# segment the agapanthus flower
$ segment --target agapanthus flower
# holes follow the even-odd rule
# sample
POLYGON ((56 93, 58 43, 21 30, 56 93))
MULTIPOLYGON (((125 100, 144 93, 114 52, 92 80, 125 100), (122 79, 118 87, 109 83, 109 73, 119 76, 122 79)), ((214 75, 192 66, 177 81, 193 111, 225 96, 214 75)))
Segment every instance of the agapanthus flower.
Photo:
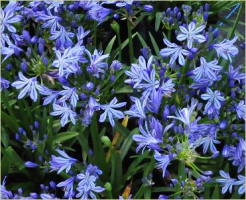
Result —
POLYGON ((122 107, 126 105, 126 102, 122 102, 117 104, 118 101, 116 97, 114 97, 114 98, 108 105, 106 104, 100 106, 103 111, 104 109, 104 113, 100 115, 100 117, 99 122, 103 122, 105 121, 107 116, 108 116, 111 126, 114 127, 115 125, 114 118, 120 119, 125 117, 123 113, 123 112, 116 110, 113 108, 118 108, 122 107))
POLYGON ((242 65, 238 67, 234 70, 234 67, 231 65, 229 65, 229 69, 228 76, 229 80, 238 80, 236 81, 240 82, 240 80, 244 80, 245 78, 245 73, 241 73, 239 72, 243 67, 242 65))
POLYGON ((203 35, 199 34, 201 35, 197 34, 204 30, 206 26, 204 25, 202 25, 196 28, 196 26, 194 22, 192 22, 188 25, 188 29, 182 26, 179 26, 180 29, 182 33, 177 36, 177 40, 182 41, 187 40, 188 43, 187 44, 188 48, 191 49, 193 45, 193 41, 196 40, 200 43, 202 43, 206 41, 206 39, 203 35))
POLYGON ((55 103, 54 102, 53 107, 54 111, 49 114, 53 116, 57 116, 61 115, 61 126, 64 127, 68 122, 69 117, 71 121, 74 125, 76 124, 76 120, 75 119, 76 114, 73 110, 72 111, 70 107, 65 104, 67 103, 63 103, 62 106, 55 103))
POLYGON ((36 90, 38 89, 37 86, 38 84, 37 79, 36 77, 30 78, 29 79, 25 77, 22 73, 23 72, 19 72, 18 75, 20 80, 13 82, 11 85, 17 89, 19 89, 23 88, 21 92, 19 93, 18 98, 19 99, 23 98, 27 93, 28 93, 33 101, 36 102, 37 100, 38 95, 36 90))
POLYGON ((217 80, 217 77, 214 71, 219 71, 223 68, 222 67, 217 65, 218 63, 218 61, 216 60, 209 62, 208 62, 204 59, 206 58, 200 57, 200 63, 201 65, 194 70, 193 71, 194 75, 194 79, 195 81, 199 81, 203 75, 205 75, 210 79, 214 81, 217 80))
POLYGON ((76 46, 72 48, 70 48, 70 47, 66 49, 65 50, 63 53, 61 51, 54 49, 56 56, 56 58, 52 64, 54 66, 57 68, 59 68, 59 75, 61 78, 64 74, 64 70, 69 69, 73 72, 75 73, 77 70, 76 64, 77 64, 80 58, 79 54, 77 53, 83 53, 83 49, 82 49, 77 46, 76 46))
POLYGON ((43 13, 39 13, 37 18, 38 20, 42 20, 44 22, 41 28, 51 28, 52 31, 56 30, 56 29, 62 25, 60 25, 61 19, 61 17, 55 15, 51 15, 53 14, 48 10, 47 15, 43 13))
POLYGON ((162 169, 163 173, 161 174, 163 174, 163 178, 164 178, 166 171, 166 169, 171 160, 170 161, 170 157, 169 155, 161 154, 157 151, 155 151, 154 157, 158 163, 157 166, 158 169, 162 169))
POLYGON ((155 75, 156 73, 154 69, 152 69, 150 73, 150 75, 145 71, 142 72, 143 77, 142 75, 143 80, 142 81, 136 88, 140 88, 145 90, 143 92, 142 94, 143 99, 144 98, 148 98, 149 95, 155 90, 159 88, 159 83, 158 79, 156 79, 155 75))
POLYGON ((217 182, 221 183, 223 187, 222 188, 222 194, 225 194, 229 188, 229 192, 232 193, 232 187, 235 185, 236 179, 230 177, 229 173, 227 173, 222 170, 218 171, 220 172, 220 176, 224 178, 216 179, 217 182))
POLYGON ((52 1, 47 0, 43 1, 47 4, 51 4, 47 7, 47 10, 51 11, 49 10, 54 9, 55 12, 58 12, 58 8, 65 3, 64 2, 63 0, 56 1, 52 1))
POLYGON ((99 193, 104 191, 106 189, 99 186, 95 186, 93 187, 92 187, 87 190, 86 190, 82 187, 77 187, 78 192, 80 192, 75 196, 78 198, 80 197, 82 199, 89 199, 89 197, 93 199, 96 199, 96 195, 93 193, 99 193))
POLYGON ((64 181, 57 184, 57 187, 61 187, 65 189, 62 191, 65 191, 64 196, 66 198, 72 199, 72 198, 75 194, 74 190, 73 189, 73 188, 75 177, 73 176, 64 181))
POLYGON ((100 5, 96 5, 94 6, 87 12, 90 17, 94 20, 98 21, 99 23, 99 24, 103 22, 108 15, 110 14, 111 10, 112 9, 105 8, 100 5))
POLYGON ((72 38, 74 37, 74 33, 70 32, 67 32, 65 28, 66 27, 64 27, 60 25, 58 25, 59 30, 52 30, 51 28, 51 34, 52 36, 48 39, 53 40, 59 40, 59 42, 67 47, 71 46, 73 43, 71 39, 72 38))
POLYGON ((178 46, 177 44, 173 43, 172 43, 168 40, 167 39, 163 39, 164 42, 167 46, 167 48, 161 49, 160 54, 164 57, 169 57, 170 55, 170 59, 169 64, 171 65, 175 64, 174 63, 177 59, 178 57, 178 61, 181 66, 184 66, 185 64, 185 60, 184 56, 188 56, 190 52, 182 48, 182 46, 178 46))
POLYGON ((147 62, 146 61, 144 57, 143 56, 139 56, 138 60, 138 64, 133 63, 132 66, 141 68, 141 70, 150 70, 153 63, 153 56, 150 56, 147 62))
POLYGON ((41 95, 45 95, 47 97, 43 98, 44 100, 43 105, 47 105, 56 101, 59 95, 59 91, 52 90, 48 88, 47 87, 42 85, 43 86, 37 85, 37 88, 39 92, 41 95))
POLYGON ((208 100, 207 105, 206 103, 205 110, 206 110, 210 108, 212 105, 215 109, 219 110, 221 107, 221 103, 219 102, 227 100, 222 96, 221 97, 221 93, 217 90, 214 92, 209 88, 207 88, 206 93, 207 94, 202 94, 201 97, 203 100, 208 100))
POLYGON ((62 150, 56 149, 56 151, 61 155, 59 156, 52 155, 51 157, 50 166, 52 170, 50 171, 54 171, 58 170, 57 174, 61 173, 64 169, 65 170, 67 174, 68 173, 74 163, 77 162, 77 159, 71 158, 73 157, 68 156, 66 152, 62 150))
POLYGON ((1 76, 1 86, 0 90, 1 92, 4 88, 5 89, 9 88, 10 81, 9 81, 5 79, 1 76))
POLYGON ((162 101, 162 93, 159 89, 158 91, 154 90, 153 90, 150 96, 150 98, 148 104, 148 110, 156 114, 157 114, 161 105, 162 101))
POLYGON ((58 199, 57 196, 56 198, 54 194, 41 193, 40 195, 41 199, 58 199))
POLYGON ((141 119, 145 119, 146 117, 145 110, 147 102, 147 99, 144 99, 141 103, 140 99, 134 98, 132 98, 130 99, 136 103, 131 107, 129 111, 125 111, 125 114, 129 115, 133 117, 137 117, 141 119))
POLYGON ((97 176, 102 174, 102 171, 97 167, 99 166, 95 166, 91 164, 89 164, 86 169, 86 172, 90 172, 89 173, 97 178, 99 177, 97 176))
POLYGON ((38 164, 30 161, 26 161, 28 162, 25 162, 25 166, 28 168, 35 168, 39 166, 38 164))
POLYGON ((167 118, 171 118, 176 119, 182 121, 189 129, 191 125, 190 117, 191 118, 192 113, 196 106, 198 102, 199 101, 195 100, 191 102, 191 107, 189 108, 183 108, 181 111, 180 109, 175 112, 176 114, 176 116, 167 116, 167 118))
POLYGON ((99 73, 105 73, 104 69, 107 69, 108 65, 105 61, 104 63, 103 60, 109 57, 109 54, 103 55, 101 54, 104 52, 99 52, 95 49, 92 55, 88 50, 85 50, 85 51, 89 58, 90 62, 89 66, 87 68, 88 73, 89 73, 98 78, 99 78, 99 73))
POLYGON ((144 71, 138 66, 136 66, 132 65, 131 67, 131 71, 125 71, 125 73, 129 78, 130 79, 126 79, 124 82, 129 84, 133 84, 131 83, 135 84, 132 86, 136 88, 141 82, 143 78, 142 72, 144 71))
POLYGON ((16 32, 16 28, 10 24, 16 23, 22 20, 22 16, 19 15, 15 15, 15 8, 17 3, 15 2, 10 2, 4 9, 0 8, 1 14, 1 35, 4 31, 6 26, 9 32, 15 33, 16 32))
POLYGON ((245 176, 241 175, 238 175, 238 178, 239 180, 235 182, 235 185, 240 185, 240 187, 238 189, 238 194, 240 194, 240 195, 245 193, 245 176))
POLYGON ((7 177, 5 176, 1 185, 1 198, 5 199, 9 199, 13 198, 13 195, 11 191, 6 190, 5 186, 6 182, 7 181, 5 181, 7 177))
POLYGON ((218 44, 214 44, 213 47, 216 51, 217 52, 217 56, 220 57, 220 56, 224 58, 226 60, 230 59, 229 60, 231 63, 232 61, 232 57, 235 57, 238 53, 239 51, 237 47, 233 45, 236 41, 238 38, 238 37, 236 34, 235 36, 231 41, 226 39, 225 39, 221 42, 218 44))
POLYGON ((9 47, 3 46, 1 49, 1 54, 4 55, 5 55, 5 57, 2 61, 2 63, 9 57, 13 55, 14 54, 18 55, 21 51, 23 51, 22 49, 12 43, 7 46, 9 47))
POLYGON ((165 97, 171 97, 171 95, 174 91, 175 92, 174 86, 176 85, 173 83, 173 79, 170 78, 168 81, 162 83, 161 87, 159 89, 165 97))
POLYGON ((81 26, 78 27, 78 32, 76 36, 77 38, 77 40, 79 45, 83 44, 83 39, 91 32, 89 30, 85 31, 84 32, 84 28, 81 26))
POLYGON ((69 99, 71 100, 69 100, 73 107, 76 107, 77 102, 79 98, 78 97, 77 91, 76 87, 72 88, 71 88, 64 86, 63 87, 65 90, 60 91, 59 94, 59 95, 63 96, 57 101, 62 102, 64 102, 69 99))
POLYGON ((125 7, 127 5, 131 5, 135 2, 132 0, 126 0, 124 1, 117 1, 116 4, 117 7, 125 7))
POLYGON ((235 105, 235 108, 237 115, 240 119, 244 119, 245 121, 245 104, 243 100, 242 99, 236 107, 235 105))

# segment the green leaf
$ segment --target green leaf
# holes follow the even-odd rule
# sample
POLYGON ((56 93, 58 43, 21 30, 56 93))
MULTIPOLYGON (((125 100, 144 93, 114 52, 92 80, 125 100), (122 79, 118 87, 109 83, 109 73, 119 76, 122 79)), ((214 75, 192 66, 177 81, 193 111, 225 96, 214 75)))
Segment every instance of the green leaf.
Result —
POLYGON ((155 51, 156 55, 160 57, 160 51, 158 46, 154 38, 151 33, 150 31, 149 34, 149 35, 153 46, 155 51))
POLYGON ((148 45, 147 44, 139 33, 137 31, 137 35, 143 47, 147 47, 148 45))
POLYGON ((1 177, 3 177, 7 175, 10 167, 11 162, 10 158, 6 155, 5 155, 2 157, 1 164, 2 162, 1 167, 1 177))
POLYGON ((218 185, 216 185, 212 196, 212 199, 219 199, 219 195, 220 191, 219 190, 218 185))
POLYGON ((162 13, 161 12, 157 12, 156 14, 155 27, 155 28, 156 33, 159 29, 162 17, 162 13))
POLYGON ((110 41, 106 48, 105 52, 103 53, 106 54, 110 54, 114 43, 116 38, 116 36, 114 36, 110 41))
POLYGON ((2 125, 5 127, 8 127, 12 132, 13 133, 17 132, 19 127, 17 122, 16 119, 11 118, 11 117, 2 111, 1 112, 1 120, 3 121, 2 125))
POLYGON ((166 187, 153 187, 152 190, 153 194, 155 192, 174 192, 175 191, 174 188, 166 187))
POLYGON ((115 91, 116 94, 127 93, 133 93, 133 90, 131 86, 125 86, 121 88, 120 89, 115 91))
POLYGON ((52 144, 53 146, 56 142, 60 143, 66 141, 79 135, 79 133, 75 132, 62 132, 64 133, 60 133, 53 136, 52 144))
POLYGON ((91 134, 93 145, 94 156, 95 160, 95 164, 104 172, 102 176, 102 180, 105 182, 109 181, 108 180, 108 170, 106 160, 106 155, 104 151, 102 143, 98 133, 98 127, 96 115, 95 113, 93 117, 92 116, 92 121, 90 129, 91 130, 91 134))

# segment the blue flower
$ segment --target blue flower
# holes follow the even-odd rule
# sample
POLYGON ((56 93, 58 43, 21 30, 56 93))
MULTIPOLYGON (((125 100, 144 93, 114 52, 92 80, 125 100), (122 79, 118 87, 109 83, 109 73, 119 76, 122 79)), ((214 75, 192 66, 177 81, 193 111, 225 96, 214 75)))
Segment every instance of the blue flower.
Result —
POLYGON ((162 85, 159 89, 163 94, 165 97, 171 97, 172 92, 175 92, 174 86, 176 85, 173 83, 173 79, 169 79, 169 80, 165 82, 163 81, 162 85))
POLYGON ((105 8, 100 5, 96 5, 91 8, 93 9, 91 9, 87 12, 90 17, 94 20, 98 21, 100 25, 101 22, 102 23, 109 14, 111 11, 111 9, 105 8))
POLYGON ((69 117, 71 121, 75 126, 76 122, 75 118, 76 114, 75 112, 71 110, 72 109, 65 104, 67 103, 63 103, 63 106, 57 105, 59 104, 54 103, 53 106, 54 111, 50 113, 50 115, 55 116, 61 115, 61 126, 63 127, 68 123, 68 119, 69 117))
POLYGON ((170 157, 169 155, 161 154, 157 151, 155 151, 154 157, 157 161, 158 162, 157 167, 157 169, 162 169, 163 173, 163 178, 164 178, 166 170, 167 167, 171 160, 170 161, 170 157))
POLYGON ((15 33, 16 32, 16 28, 10 24, 16 23, 22 20, 22 16, 18 15, 15 15, 15 7, 17 3, 15 2, 11 2, 5 7, 4 11, 1 7, 0 9, 1 13, 1 35, 4 31, 6 26, 6 28, 10 31, 9 32, 15 33))
POLYGON ((55 91, 50 89, 45 86, 43 86, 37 85, 37 88, 40 94, 43 95, 48 96, 42 99, 44 99, 43 105, 47 105, 56 101, 59 95, 59 91, 55 91))
POLYGON ((73 197, 75 193, 74 194, 73 186, 75 178, 74 176, 72 177, 71 177, 64 181, 59 183, 58 185, 57 183, 57 187, 62 187, 65 189, 62 191, 65 191, 64 195, 64 199, 65 198, 73 199, 71 198, 73 197))
POLYGON ((135 117, 137 117, 141 119, 145 119, 146 117, 145 110, 147 102, 147 99, 144 99, 141 104, 141 101, 139 99, 135 98, 131 98, 135 103, 131 108, 129 111, 125 111, 125 114, 135 117))
POLYGON ((208 100, 208 102, 205 107, 205 111, 206 110, 210 107, 212 106, 218 110, 221 108, 221 103, 219 102, 227 100, 222 96, 221 97, 221 93, 217 90, 214 92, 209 88, 207 88, 206 92, 207 92, 206 94, 202 94, 201 97, 204 100, 208 100))
POLYGON ((216 179, 217 182, 221 183, 223 187, 222 190, 222 194, 225 194, 229 188, 229 192, 232 193, 232 188, 235 184, 236 179, 230 177, 229 173, 227 173, 222 170, 218 171, 220 172, 220 176, 224 177, 220 179, 216 179))
POLYGON ((139 56, 138 61, 140 63, 136 64, 132 64, 132 66, 141 68, 143 70, 150 70, 151 67, 153 63, 153 56, 150 56, 147 62, 147 64, 145 58, 143 56, 139 56))
POLYGON ((122 107, 126 105, 126 102, 119 103, 117 104, 118 101, 116 97, 114 97, 114 98, 108 105, 106 104, 100 106, 104 111, 104 113, 100 115, 100 117, 99 122, 103 122, 105 121, 107 116, 108 116, 111 126, 114 127, 115 125, 114 118, 120 119, 125 117, 123 113, 123 112, 115 110, 114 108, 118 108, 122 107))
POLYGON ((166 44, 168 48, 161 49, 160 53, 163 57, 167 57, 171 56, 169 63, 171 65, 175 64, 174 63, 177 59, 178 57, 178 61, 181 66, 183 66, 185 65, 185 61, 184 56, 188 56, 190 52, 182 48, 182 46, 178 46, 177 44, 173 43, 166 39, 163 39, 164 43, 166 44))
POLYGON ((51 28, 51 34, 52 36, 48 38, 51 40, 57 40, 62 44, 66 46, 71 46, 73 43, 71 39, 70 38, 74 37, 74 33, 70 32, 67 32, 65 28, 63 26, 59 25, 58 24, 58 28, 61 30, 52 30, 51 28))
POLYGON ((68 70, 71 72, 76 73, 78 69, 76 66, 80 58, 79 54, 77 53, 83 53, 83 49, 77 46, 73 48, 68 47, 70 48, 65 49, 65 52, 64 50, 63 54, 58 50, 54 49, 56 56, 56 58, 52 64, 54 67, 59 68, 59 75, 61 78, 64 74, 64 71, 67 70, 68 70))
POLYGON ((51 157, 50 166, 52 170, 50 171, 54 171, 58 170, 57 174, 61 173, 64 169, 65 170, 67 174, 71 168, 72 165, 76 162, 77 162, 77 159, 75 159, 67 155, 66 152, 58 149, 55 150, 61 155, 59 156, 52 155, 51 157))
POLYGON ((233 66, 231 65, 229 65, 229 71, 228 76, 229 80, 238 80, 236 81, 240 82, 240 80, 244 80, 245 78, 245 73, 241 73, 239 72, 241 68, 242 70, 243 66, 240 66, 234 70, 233 66))
POLYGON ((150 75, 145 71, 142 72, 142 77, 144 82, 145 80, 145 83, 143 82, 139 84, 136 88, 140 88, 145 90, 144 91, 142 94, 142 98, 148 98, 149 95, 155 90, 159 88, 159 82, 156 78, 155 75, 156 73, 154 69, 152 69, 150 75))
POLYGON ((223 68, 222 67, 217 65, 219 61, 215 60, 207 63, 205 59, 206 58, 200 57, 200 61, 201 65, 194 70, 193 71, 194 75, 195 73, 194 79, 195 81, 199 81, 201 78, 201 77, 205 75, 210 79, 214 81, 218 80, 217 79, 217 77, 214 71, 219 71, 223 68))
POLYGON ((13 198, 13 195, 11 191, 6 190, 5 186, 6 182, 7 181, 5 181, 7 177, 5 176, 1 185, 1 197, 4 199, 9 199, 13 198))
POLYGON ((225 39, 221 42, 218 44, 214 44, 213 47, 216 51, 217 52, 217 56, 220 57, 220 56, 224 58, 226 60, 230 59, 229 60, 231 63, 232 61, 232 57, 236 56, 237 55, 239 51, 237 47, 233 45, 236 41, 238 38, 238 37, 236 34, 235 36, 231 41, 226 39, 225 39))
POLYGON ((43 13, 40 13, 37 18, 38 20, 42 20, 44 22, 41 28, 50 28, 51 26, 51 30, 54 31, 59 27, 62 26, 58 23, 61 22, 61 17, 53 15, 52 14, 48 9, 47 15, 43 13))
POLYGON ((88 197, 90 197, 94 199, 96 199, 96 197, 94 193, 93 192, 99 193, 105 190, 106 189, 99 186, 96 186, 95 182, 97 179, 96 177, 92 175, 88 172, 84 172, 86 173, 81 173, 77 175, 77 178, 81 181, 78 184, 77 190, 80 192, 76 195, 77 198, 81 197, 81 199, 88 199, 88 197))
POLYGON ((183 108, 181 111, 180 109, 175 112, 176 113, 176 117, 174 116, 167 116, 167 118, 171 118, 176 119, 182 121, 189 129, 191 125, 190 119, 191 117, 191 115, 196 106, 198 102, 199 101, 192 101, 191 106, 190 108, 183 108))
POLYGON ((19 72, 18 75, 20 79, 19 81, 16 81, 11 84, 11 85, 17 89, 19 89, 23 88, 19 95, 18 94, 18 99, 20 99, 24 97, 27 93, 30 94, 31 99, 35 102, 37 101, 37 91, 36 91, 38 83, 37 82, 36 77, 35 77, 28 79, 21 73, 23 72, 19 72))
POLYGON ((102 174, 102 171, 96 166, 91 165, 93 164, 89 164, 86 169, 86 172, 90 172, 89 173, 97 178, 99 177, 97 176, 102 174))
POLYGON ((4 89, 10 88, 9 87, 10 82, 9 81, 5 79, 1 76, 1 86, 0 91, 2 91, 4 89))
POLYGON ((54 11, 57 12, 58 12, 58 8, 63 4, 64 4, 64 1, 63 0, 55 1, 51 1, 45 0, 46 5, 47 4, 51 4, 47 7, 48 12, 49 11, 54 8, 54 11))
POLYGON ((238 175, 238 178, 239 180, 235 182, 235 185, 241 185, 238 189, 238 194, 240 194, 240 195, 245 193, 245 176, 241 175, 238 175))
POLYGON ((103 52, 99 52, 95 49, 92 55, 88 50, 85 50, 85 51, 88 56, 90 60, 90 64, 87 68, 87 71, 94 76, 98 78, 99 78, 99 73, 104 73, 106 72, 102 69, 106 69, 108 68, 108 64, 105 62, 102 61, 110 56, 108 55, 110 54, 102 55, 103 52))
POLYGON ((13 55, 14 54, 18 55, 21 51, 24 51, 15 45, 11 43, 8 47, 3 46, 1 50, 1 54, 4 55, 6 55, 4 59, 3 58, 2 63, 9 57, 13 55))
POLYGON ((188 41, 187 45, 189 49, 191 49, 193 44, 193 41, 196 40, 200 43, 202 43, 206 41, 206 38, 202 35, 196 35, 205 29, 205 25, 202 25, 196 28, 196 26, 194 22, 192 22, 188 25, 188 29, 182 26, 179 26, 180 29, 182 33, 177 36, 177 40, 182 41, 186 40, 188 41))
POLYGON ((235 108, 237 115, 240 119, 244 119, 245 121, 245 104, 243 100, 241 100, 237 106, 235 108))
POLYGON ((138 66, 132 65, 131 67, 131 71, 125 71, 125 73, 128 77, 129 76, 130 79, 126 79, 124 82, 129 84, 133 84, 131 83, 135 84, 133 86, 135 89, 141 82, 143 78, 142 72, 144 71, 138 66))
POLYGON ((157 114, 161 105, 162 101, 162 94, 160 90, 156 91, 157 90, 153 90, 150 96, 148 107, 149 111, 153 112, 153 113, 157 114))
POLYGON ((77 38, 78 43, 79 45, 83 44, 83 39, 91 32, 88 30, 85 32, 83 27, 81 26, 78 27, 78 32, 76 36, 77 38))
POLYGON ((70 99, 70 103, 74 106, 72 107, 76 107, 77 102, 79 98, 78 99, 78 94, 76 93, 77 91, 76 87, 72 88, 71 88, 64 86, 63 87, 65 90, 60 91, 59 94, 60 95, 64 96, 57 101, 61 102, 65 102, 68 99, 70 99))

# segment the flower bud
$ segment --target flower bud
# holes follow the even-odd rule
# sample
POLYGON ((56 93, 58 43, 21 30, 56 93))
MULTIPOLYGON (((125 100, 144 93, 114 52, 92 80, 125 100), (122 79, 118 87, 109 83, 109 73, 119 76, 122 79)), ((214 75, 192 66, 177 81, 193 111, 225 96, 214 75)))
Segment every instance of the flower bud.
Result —
POLYGON ((25 166, 28 168, 35 168, 39 166, 39 165, 33 162, 29 161, 27 161, 26 163, 25 161, 25 166))
POLYGON ((111 191, 112 189, 112 187, 110 183, 108 182, 106 182, 106 184, 104 186, 106 190, 111 191))
POLYGON ((223 119, 225 120, 221 120, 223 121, 219 124, 219 128, 222 130, 226 128, 227 124, 227 120, 223 119))
POLYGON ((143 5, 143 9, 148 12, 152 12, 153 10, 153 6, 151 5, 143 5))
POLYGON ((109 138, 107 136, 103 136, 102 135, 101 140, 107 147, 110 147, 111 146, 111 142, 109 138))

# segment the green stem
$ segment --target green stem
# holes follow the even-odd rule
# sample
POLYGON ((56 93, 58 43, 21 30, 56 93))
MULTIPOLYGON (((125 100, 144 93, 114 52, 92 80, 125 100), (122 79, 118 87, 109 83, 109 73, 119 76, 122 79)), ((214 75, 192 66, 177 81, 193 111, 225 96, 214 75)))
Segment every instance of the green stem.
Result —
POLYGON ((129 19, 127 19, 127 27, 128 31, 129 45, 130 61, 132 64, 134 62, 133 47, 132 34, 132 30, 131 23, 129 19))
POLYGON ((229 36, 229 40, 231 40, 235 31, 236 27, 238 24, 240 16, 244 7, 243 8, 243 3, 241 3, 237 17, 232 29, 232 31, 231 31, 229 36))
POLYGON ((168 30, 168 40, 171 41, 171 30, 168 30))
POLYGON ((122 53, 121 42, 120 33, 117 33, 117 37, 119 48, 119 60, 121 63, 122 59, 122 53))
POLYGON ((95 37, 93 37, 94 41, 94 45, 96 48, 97 42, 97 23, 95 20, 94 25, 94 32, 93 36, 95 37))

